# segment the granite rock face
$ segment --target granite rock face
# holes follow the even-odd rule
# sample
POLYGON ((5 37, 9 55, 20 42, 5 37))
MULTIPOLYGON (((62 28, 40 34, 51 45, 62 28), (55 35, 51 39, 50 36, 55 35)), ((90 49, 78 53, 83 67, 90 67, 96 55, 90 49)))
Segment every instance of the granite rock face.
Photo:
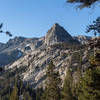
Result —
MULTIPOLYGON (((65 49, 63 50, 59 48, 55 49, 55 48, 51 46, 48 46, 42 50, 39 48, 36 50, 32 50, 32 51, 27 53, 27 54, 11 64, 7 64, 9 65, 5 66, 5 70, 9 70, 17 72, 15 71, 19 70, 19 75, 25 83, 27 82, 35 88, 36 88, 42 85, 42 86, 46 85, 44 83, 46 79, 46 72, 48 65, 52 58, 54 64, 56 67, 55 71, 56 70, 58 70, 60 74, 60 76, 62 80, 62 83, 64 79, 66 74, 66 71, 69 66, 69 61, 73 62, 72 63, 71 68, 73 71, 73 75, 74 73, 74 72, 79 66, 80 68, 79 62, 80 60, 79 55, 80 49, 75 49, 71 50, 69 47, 69 49, 65 49)), ((83 61, 82 69, 86 68, 88 65, 88 64, 87 60, 86 60, 89 53, 89 52, 84 49, 86 48, 82 48, 82 63, 83 61)))

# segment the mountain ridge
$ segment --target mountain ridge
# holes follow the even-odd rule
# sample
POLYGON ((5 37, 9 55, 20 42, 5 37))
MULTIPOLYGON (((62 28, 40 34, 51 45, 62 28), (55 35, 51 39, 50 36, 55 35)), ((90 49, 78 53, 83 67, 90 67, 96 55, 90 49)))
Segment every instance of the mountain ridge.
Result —
POLYGON ((16 54, 17 53, 18 55, 20 51, 23 54, 21 55, 26 55, 28 51, 30 51, 35 50, 40 48, 43 49, 51 45, 53 45, 57 43, 59 44, 60 43, 67 43, 74 44, 72 43, 77 44, 81 44, 79 43, 83 44, 87 43, 90 38, 91 40, 90 36, 89 39, 85 36, 72 37, 64 28, 57 23, 55 23, 48 31, 46 35, 44 37, 40 38, 32 38, 20 37, 16 37, 12 39, 11 39, 6 43, 5 44, 1 43, 0 44, 0 56, 1 62, 0 66, 4 66, 8 64, 12 63, 18 59, 20 58, 20 57, 16 59, 15 59, 16 57, 15 58, 16 54), (14 57, 15 60, 11 61, 13 60, 10 60, 11 59, 12 59, 11 57, 15 56, 14 57), (2 58, 5 58, 5 60, 4 62, 2 58), (14 54, 13 52, 16 52, 14 56, 14 54), (8 63, 4 63, 6 62, 6 59, 8 63), (7 60, 9 59, 9 61, 7 60), (12 55, 9 55, 10 54, 12 55))

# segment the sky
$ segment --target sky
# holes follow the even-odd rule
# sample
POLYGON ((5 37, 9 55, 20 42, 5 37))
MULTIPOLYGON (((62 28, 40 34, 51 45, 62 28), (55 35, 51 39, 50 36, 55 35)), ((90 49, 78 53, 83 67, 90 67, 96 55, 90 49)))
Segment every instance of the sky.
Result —
MULTIPOLYGON (((99 15, 100 11, 99 12, 100 8, 96 5, 96 7, 93 6, 92 8, 85 8, 81 10, 80 9, 76 9, 77 6, 76 5, 66 4, 66 0, 0 0, 0 22, 2 22, 4 23, 3 30, 9 30, 13 35, 12 39, 13 38, 16 36, 21 36, 30 38, 33 37, 40 37, 45 36, 49 28, 50 29, 54 23, 58 23, 66 29, 72 36, 81 35, 92 35, 92 33, 85 33, 86 26, 92 23, 92 21, 96 19, 99 15)), ((10 38, 4 34, 0 34, 0 42, 6 43, 10 38)))

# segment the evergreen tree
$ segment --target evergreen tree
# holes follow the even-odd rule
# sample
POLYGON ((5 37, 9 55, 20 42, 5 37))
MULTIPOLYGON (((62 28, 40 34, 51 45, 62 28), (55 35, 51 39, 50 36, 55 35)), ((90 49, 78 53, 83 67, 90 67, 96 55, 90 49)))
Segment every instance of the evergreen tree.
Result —
POLYGON ((31 97, 29 92, 27 91, 28 92, 24 92, 23 99, 24 100, 33 100, 32 97, 31 97))
POLYGON ((60 88, 61 80, 59 76, 59 72, 57 71, 56 73, 55 68, 55 66, 52 61, 51 61, 48 68, 46 73, 47 77, 47 79, 45 91, 42 97, 43 100, 60 100, 60 88))
POLYGON ((80 82, 79 87, 79 93, 78 100, 100 100, 100 52, 97 52, 95 57, 91 57, 90 66, 86 71, 83 77, 80 82))
POLYGON ((94 34, 95 37, 97 34, 100 36, 100 17, 96 17, 98 18, 94 21, 93 20, 93 24, 87 26, 86 32, 88 33, 88 32, 92 31, 94 34))
POLYGON ((18 90, 16 82, 15 81, 15 85, 12 91, 10 98, 10 100, 19 100, 18 97, 18 90))
POLYGON ((72 89, 72 75, 70 70, 69 67, 66 73, 66 76, 64 82, 63 88, 61 94, 62 92, 62 100, 73 100, 72 89))
POLYGON ((36 93, 36 100, 41 100, 42 95, 43 91, 43 89, 41 88, 37 88, 36 93))
POLYGON ((74 80, 72 84, 72 88, 73 100, 78 100, 78 91, 79 93, 78 88, 78 84, 80 81, 82 77, 82 75, 81 68, 77 68, 77 70, 74 75, 74 80))

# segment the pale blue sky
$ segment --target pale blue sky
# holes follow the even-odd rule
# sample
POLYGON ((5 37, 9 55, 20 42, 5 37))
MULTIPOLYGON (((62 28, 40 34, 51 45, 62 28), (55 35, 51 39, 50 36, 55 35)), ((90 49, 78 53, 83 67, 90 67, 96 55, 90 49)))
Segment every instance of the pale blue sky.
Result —
MULTIPOLYGON (((100 8, 98 7, 97 7, 94 9, 88 9, 86 8, 82 10, 76 10, 75 8, 76 6, 71 5, 64 3, 67 1, 65 0, 0 0, 0 22, 3 22, 4 24, 4 29, 9 30, 12 32, 14 38, 16 36, 33 37, 40 37, 45 35, 48 30, 53 24, 57 22, 58 23, 66 29, 70 34, 75 35, 82 35, 80 34, 88 35, 92 35, 90 34, 86 34, 85 31, 86 25, 90 24, 94 20, 100 15, 100 8)), ((7 42, 9 38, 9 37, 3 34, 1 34, 0 37, 0 42, 7 42)))

